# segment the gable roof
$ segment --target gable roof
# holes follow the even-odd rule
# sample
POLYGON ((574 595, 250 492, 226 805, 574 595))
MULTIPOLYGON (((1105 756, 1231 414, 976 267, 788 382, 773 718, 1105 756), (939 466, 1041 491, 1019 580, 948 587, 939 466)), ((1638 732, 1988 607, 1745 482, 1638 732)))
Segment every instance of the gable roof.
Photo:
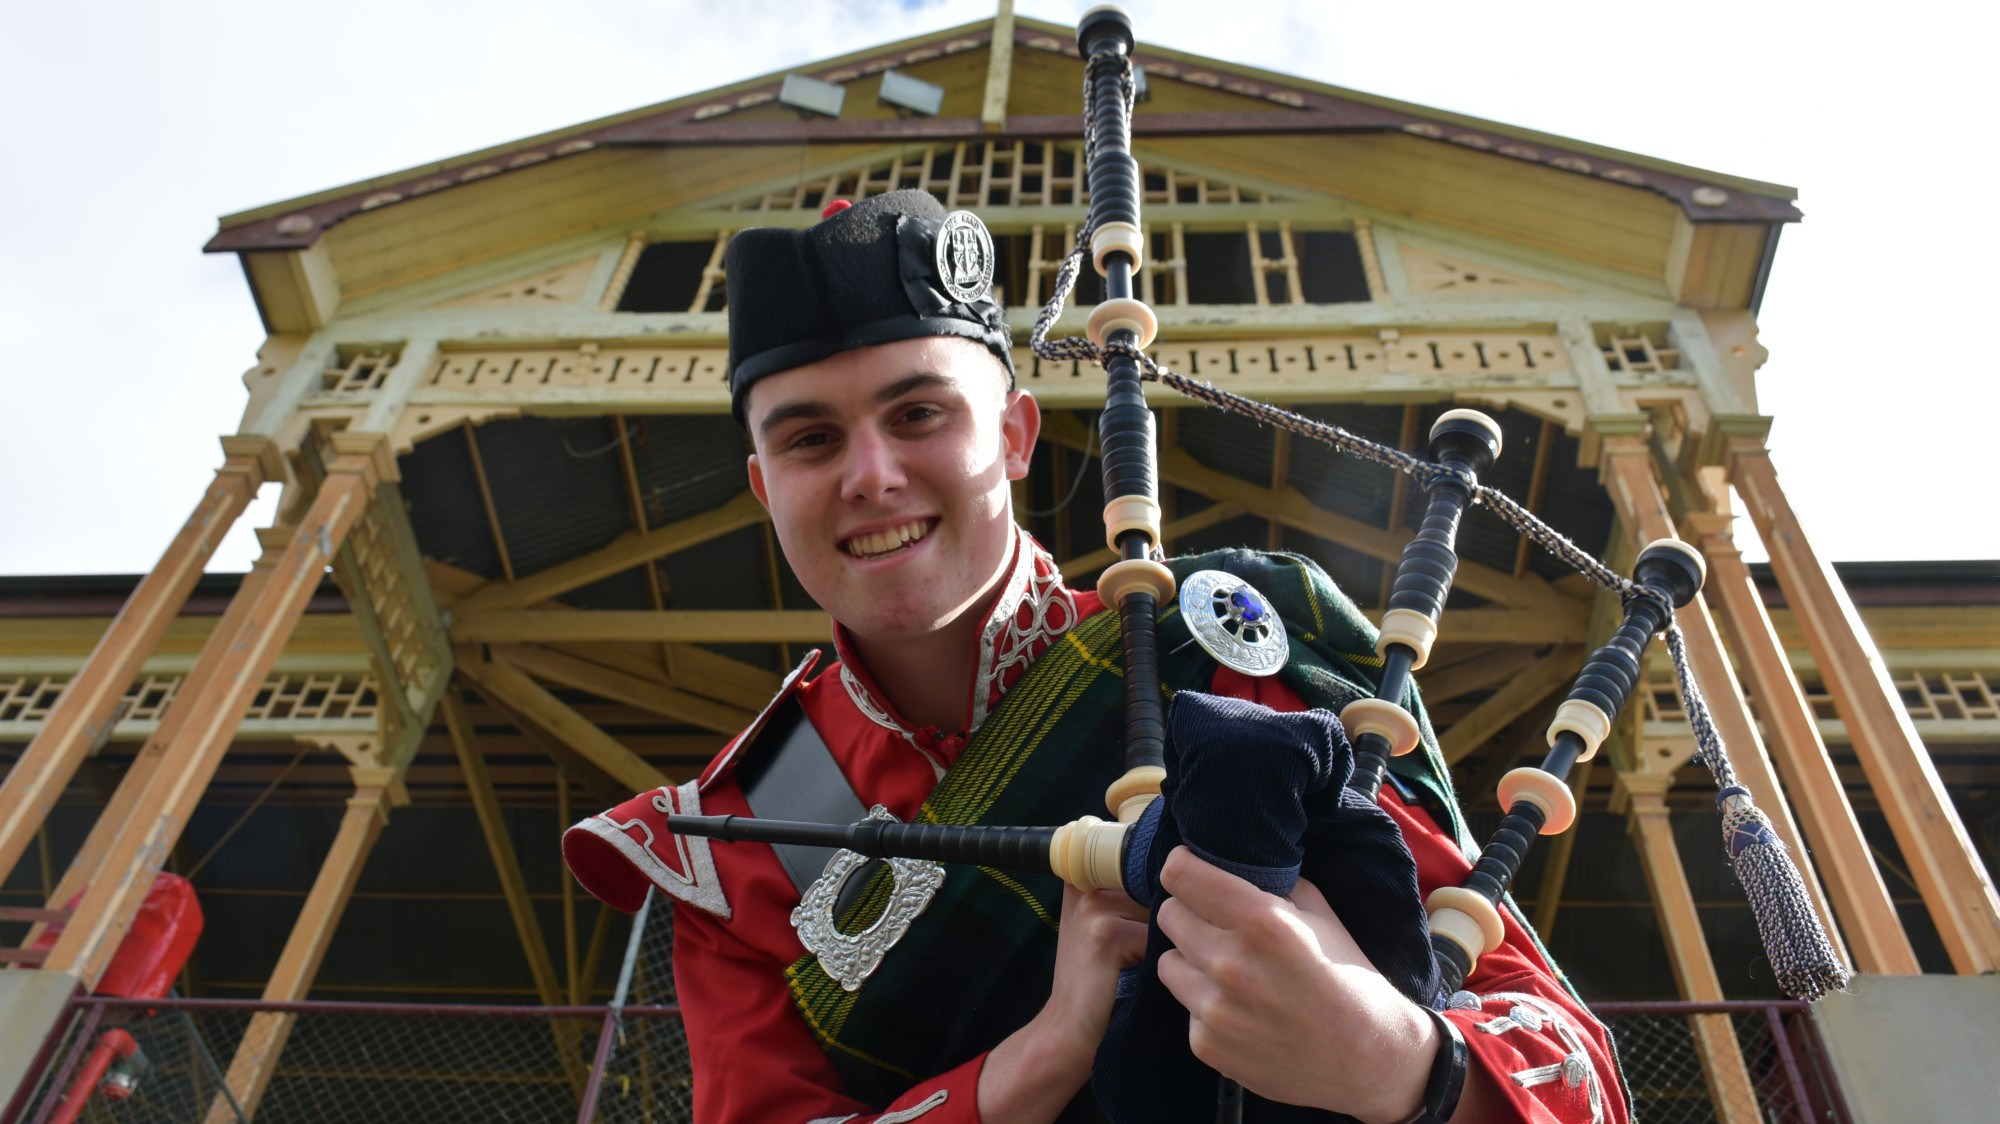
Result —
MULTIPOLYGON (((207 252, 290 251, 310 247, 330 228, 355 216, 604 149, 878 144, 1069 138, 1082 132, 1079 113, 1008 113, 1000 122, 981 121, 977 89, 948 100, 939 117, 901 119, 856 97, 839 119, 800 121, 775 103, 785 73, 800 73, 844 85, 885 70, 970 65, 990 57, 996 30, 1020 59, 1076 57, 1071 29, 1053 23, 1004 15, 657 104, 426 165, 224 216, 207 252)), ((1671 199, 1692 222, 1785 223, 1800 219, 1792 188, 1727 175, 1186 53, 1141 45, 1134 56, 1159 95, 1134 116, 1134 138, 1338 134, 1397 134, 1649 192, 1671 199)), ((1017 96, 1010 108, 1045 109, 1031 96, 1017 96)))

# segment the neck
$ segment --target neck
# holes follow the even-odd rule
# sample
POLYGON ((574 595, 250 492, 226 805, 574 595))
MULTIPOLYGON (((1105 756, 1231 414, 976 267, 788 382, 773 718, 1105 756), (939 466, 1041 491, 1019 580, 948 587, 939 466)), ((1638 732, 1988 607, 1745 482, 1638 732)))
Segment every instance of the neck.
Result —
MULTIPOLYGON (((975 674, 978 655, 977 636, 986 616, 984 607, 919 639, 886 644, 855 638, 855 647, 875 682, 897 713, 914 728, 935 727, 947 732, 960 732, 967 722, 970 686, 975 674)), ((990 607, 990 597, 983 604, 990 607)))

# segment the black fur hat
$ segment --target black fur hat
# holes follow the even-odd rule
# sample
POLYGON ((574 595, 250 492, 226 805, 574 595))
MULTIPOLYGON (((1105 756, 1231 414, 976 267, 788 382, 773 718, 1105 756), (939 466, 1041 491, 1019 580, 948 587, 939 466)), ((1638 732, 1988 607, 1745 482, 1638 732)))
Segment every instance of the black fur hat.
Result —
POLYGON ((1007 368, 1011 390, 1014 376, 1011 337, 1001 309, 990 294, 995 249, 982 223, 969 212, 947 212, 928 191, 904 190, 874 196, 834 213, 808 229, 754 228, 737 233, 726 249, 732 411, 744 423, 747 389, 760 378, 824 359, 845 350, 923 337, 956 336, 983 343, 1007 368))

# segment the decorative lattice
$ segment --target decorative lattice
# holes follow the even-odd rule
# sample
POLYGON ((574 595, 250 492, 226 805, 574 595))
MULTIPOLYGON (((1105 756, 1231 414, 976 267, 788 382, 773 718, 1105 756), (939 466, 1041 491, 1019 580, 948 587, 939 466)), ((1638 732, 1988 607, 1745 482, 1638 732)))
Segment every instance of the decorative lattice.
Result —
MULTIPOLYGON (((369 673, 328 672, 271 675, 259 690, 245 714, 246 720, 310 723, 331 720, 373 720, 377 712, 377 682, 369 673)), ((50 674, 0 674, 0 724, 37 724, 44 721, 73 676, 50 674)), ((183 674, 150 673, 142 676, 126 694, 122 722, 158 722, 185 681, 183 674)))
MULTIPOLYGON (((861 168, 844 169, 821 178, 803 179, 792 188, 732 202, 731 212, 762 212, 820 208, 828 200, 842 198, 854 201, 895 190, 928 190, 949 208, 1088 205, 1089 189, 1081 173, 1081 144, 1032 141, 993 143, 977 141, 911 148, 892 159, 861 168)), ((1271 194, 1161 165, 1143 164, 1144 202, 1156 204, 1230 205, 1273 201, 1271 194)))
POLYGON ((394 521, 401 514, 378 497, 352 528, 344 545, 340 576, 344 585, 359 585, 345 590, 351 601, 364 596, 390 659, 394 680, 411 711, 421 713, 440 686, 448 665, 428 587, 417 588, 414 549, 403 550, 394 521))
POLYGON ((330 392, 372 391, 380 388, 399 357, 399 348, 342 348, 337 351, 322 375, 323 389, 330 392))
POLYGON ((1608 368, 1613 372, 1654 373, 1681 369, 1681 358, 1679 349, 1655 341, 1667 337, 1663 329, 1640 329, 1624 326, 1607 333, 1601 333, 1600 342, 1608 368))
MULTIPOLYGON (((1989 671, 1975 670, 1940 670, 1892 674, 1892 681, 1913 721, 2000 721, 2000 696, 1989 671)), ((1647 723, 1684 723, 1687 717, 1677 684, 1669 670, 1650 671, 1640 693, 1647 723)), ((1801 685, 1806 701, 1816 719, 1837 721, 1840 716, 1827 686, 1815 679, 1805 679, 1801 685)))

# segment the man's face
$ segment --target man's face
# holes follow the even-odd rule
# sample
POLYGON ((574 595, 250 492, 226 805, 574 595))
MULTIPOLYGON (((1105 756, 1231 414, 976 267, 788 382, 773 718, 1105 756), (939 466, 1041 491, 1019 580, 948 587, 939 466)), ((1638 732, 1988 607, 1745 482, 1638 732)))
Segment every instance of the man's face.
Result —
POLYGON ((1025 476, 1041 419, 1032 396, 1005 390, 1005 373, 986 349, 969 341, 940 336, 856 349, 758 381, 750 389, 746 411, 756 450, 748 462, 751 489, 771 514, 777 538, 807 593, 863 641, 889 642, 919 638, 951 624, 981 606, 1011 557, 1013 544, 1008 482, 1025 476))

